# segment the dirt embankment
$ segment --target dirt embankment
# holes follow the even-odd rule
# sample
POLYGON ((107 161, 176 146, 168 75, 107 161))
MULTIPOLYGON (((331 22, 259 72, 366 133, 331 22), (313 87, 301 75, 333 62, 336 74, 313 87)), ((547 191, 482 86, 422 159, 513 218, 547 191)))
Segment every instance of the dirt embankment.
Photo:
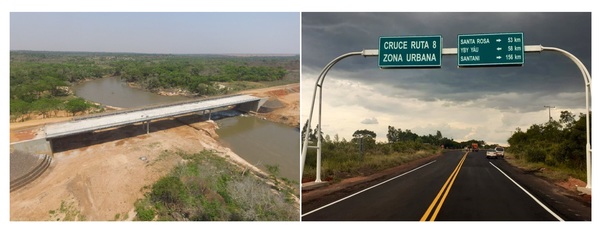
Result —
MULTIPOLYGON (((244 160, 229 149, 220 144, 215 130, 219 127, 213 122, 202 120, 200 116, 191 115, 181 117, 156 120, 151 123, 149 136, 140 124, 121 127, 53 140, 54 157, 48 170, 33 182, 20 189, 10 193, 10 221, 48 221, 81 219, 95 221, 120 220, 132 220, 135 214, 134 209, 134 202, 142 197, 146 189, 184 160, 175 152, 197 152, 205 149, 215 151, 232 162, 260 173, 258 169, 244 160)), ((285 123, 292 126, 297 125, 299 118, 299 86, 296 84, 244 92, 258 96, 267 96, 279 100, 283 106, 268 113, 261 113, 257 115, 273 121, 285 123)), ((47 119, 35 119, 20 123, 10 123, 11 141, 31 139, 46 123, 69 120, 71 116, 47 119)))
POLYGON ((282 123, 294 127, 299 128, 300 124, 300 103, 300 87, 299 82, 295 84, 291 84, 267 88, 251 90, 240 92, 243 94, 247 94, 268 99, 264 106, 257 115, 258 116, 274 122, 282 123))

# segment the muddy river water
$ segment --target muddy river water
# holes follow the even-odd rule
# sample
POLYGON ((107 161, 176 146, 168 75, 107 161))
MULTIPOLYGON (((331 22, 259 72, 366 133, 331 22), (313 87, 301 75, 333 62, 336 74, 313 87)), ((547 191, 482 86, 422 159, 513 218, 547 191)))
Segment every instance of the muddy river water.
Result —
MULTIPOLYGON (((245 116, 233 114, 221 118, 214 116, 219 126, 218 132, 221 142, 247 161, 266 171, 268 167, 277 168, 278 175, 294 181, 299 181, 299 130, 289 126, 264 120, 251 116, 245 116)), ((76 95, 87 100, 110 106, 128 108, 173 102, 189 99, 181 96, 163 96, 146 91, 129 87, 126 83, 121 81, 118 77, 109 77, 85 82, 78 85, 73 88, 76 95)))

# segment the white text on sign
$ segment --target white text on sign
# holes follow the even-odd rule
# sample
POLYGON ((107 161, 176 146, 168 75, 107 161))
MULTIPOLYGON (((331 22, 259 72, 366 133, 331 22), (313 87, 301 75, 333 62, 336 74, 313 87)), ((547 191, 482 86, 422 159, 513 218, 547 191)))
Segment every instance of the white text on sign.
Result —
MULTIPOLYGON (((404 55, 395 53, 397 54, 384 54, 383 62, 412 62, 433 61, 437 61, 436 55, 431 53, 407 53, 404 55)), ((424 49, 437 48, 437 42, 432 40, 431 44, 427 41, 385 41, 384 44, 384 49, 395 49, 399 50, 418 49, 424 49)))

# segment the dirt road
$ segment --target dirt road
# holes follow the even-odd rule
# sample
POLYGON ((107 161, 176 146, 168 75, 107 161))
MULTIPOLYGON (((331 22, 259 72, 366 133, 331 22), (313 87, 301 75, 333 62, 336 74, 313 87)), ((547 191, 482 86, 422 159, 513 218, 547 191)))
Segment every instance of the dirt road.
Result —
MULTIPOLYGON (((260 173, 258 169, 245 161, 230 150, 219 143, 216 131, 217 125, 211 121, 200 121, 200 117, 195 115, 153 121, 151 125, 151 133, 147 135, 141 125, 133 125, 63 138, 53 142, 55 153, 51 164, 47 171, 34 181, 22 188, 10 193, 10 221, 30 221, 83 220, 96 221, 119 220, 132 220, 134 216, 134 202, 143 197, 145 189, 167 173, 182 160, 175 152, 198 152, 204 149, 217 151, 219 155, 227 158, 232 162, 260 173)), ((269 113, 258 115, 267 119, 288 124, 292 126, 297 125, 299 118, 299 86, 295 84, 266 89, 254 90, 246 93, 258 96, 268 96, 280 100, 284 106, 269 113)), ((11 141, 21 140, 31 137, 45 121, 34 120, 12 126, 11 122, 11 141)), ((55 118, 46 121, 57 121, 55 118)))

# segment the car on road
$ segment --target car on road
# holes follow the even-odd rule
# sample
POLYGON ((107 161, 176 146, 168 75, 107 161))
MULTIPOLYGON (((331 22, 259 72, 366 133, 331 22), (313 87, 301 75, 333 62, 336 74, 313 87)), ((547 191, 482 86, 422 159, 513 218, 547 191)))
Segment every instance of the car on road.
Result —
POLYGON ((497 157, 501 157, 504 158, 504 148, 502 147, 497 147, 493 150, 495 150, 496 154, 497 157))
POLYGON ((487 150, 486 153, 486 158, 497 158, 497 155, 495 150, 487 150))

